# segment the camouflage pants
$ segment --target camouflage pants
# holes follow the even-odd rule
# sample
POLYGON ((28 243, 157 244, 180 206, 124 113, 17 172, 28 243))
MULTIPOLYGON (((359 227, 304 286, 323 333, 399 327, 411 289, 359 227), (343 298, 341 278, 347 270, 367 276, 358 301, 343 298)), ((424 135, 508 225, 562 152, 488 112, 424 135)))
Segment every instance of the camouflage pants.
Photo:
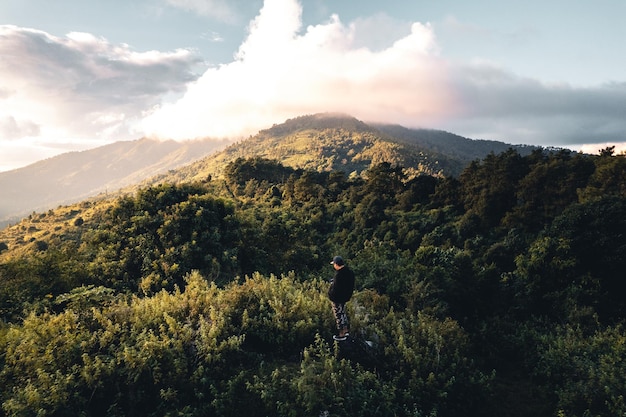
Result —
POLYGON ((333 311, 335 318, 338 331, 344 329, 347 331, 349 328, 349 324, 348 317, 346 311, 346 303, 334 303, 333 301, 332 305, 333 311))

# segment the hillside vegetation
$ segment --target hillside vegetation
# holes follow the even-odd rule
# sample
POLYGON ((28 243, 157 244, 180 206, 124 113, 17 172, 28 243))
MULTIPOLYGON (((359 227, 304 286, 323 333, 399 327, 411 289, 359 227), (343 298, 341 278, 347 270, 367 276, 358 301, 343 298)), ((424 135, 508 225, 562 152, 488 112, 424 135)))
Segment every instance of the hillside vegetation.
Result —
POLYGON ((292 118, 228 147, 223 151, 199 160, 192 164, 149 179, 142 185, 148 185, 164 182, 175 183, 204 180, 209 177, 223 177, 224 166, 238 158, 257 157, 280 161, 284 165, 292 168, 322 172, 341 171, 350 176, 359 176, 371 166, 384 162, 403 167, 407 176, 412 177, 424 174, 438 176, 458 176, 471 161, 482 158, 492 152, 499 153, 513 147, 524 155, 537 148, 529 146, 513 146, 500 142, 468 139, 447 132, 422 129, 409 129, 399 126, 369 125, 353 117, 341 114, 322 113, 292 118))
POLYGON ((458 177, 422 174, 388 161, 373 162, 362 174, 329 166, 327 170, 289 166, 269 157, 237 157, 224 165, 219 175, 199 174, 195 181, 153 183, 125 196, 81 203, 34 215, 0 232, 0 376, 2 411, 6 416, 124 416, 268 416, 604 416, 625 414, 626 370, 626 281, 626 156, 615 156, 609 147, 598 156, 536 150, 524 156, 512 149, 471 162, 458 177), (334 254, 341 254, 357 274, 357 292, 348 307, 355 339, 370 342, 351 348, 332 342, 333 319, 326 291, 332 271, 328 263, 334 254))

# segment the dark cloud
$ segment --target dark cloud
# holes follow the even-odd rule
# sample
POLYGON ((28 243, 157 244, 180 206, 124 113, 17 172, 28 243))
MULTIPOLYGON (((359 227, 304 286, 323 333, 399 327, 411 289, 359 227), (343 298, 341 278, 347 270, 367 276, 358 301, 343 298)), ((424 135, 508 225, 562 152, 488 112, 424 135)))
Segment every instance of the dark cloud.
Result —
POLYGON ((578 87, 565 84, 547 84, 534 79, 520 77, 507 71, 488 65, 461 66, 453 72, 453 83, 460 105, 455 114, 451 114, 446 123, 459 133, 499 140, 508 139, 517 143, 562 146, 597 142, 626 141, 626 88, 626 83, 614 83, 591 87, 578 87))

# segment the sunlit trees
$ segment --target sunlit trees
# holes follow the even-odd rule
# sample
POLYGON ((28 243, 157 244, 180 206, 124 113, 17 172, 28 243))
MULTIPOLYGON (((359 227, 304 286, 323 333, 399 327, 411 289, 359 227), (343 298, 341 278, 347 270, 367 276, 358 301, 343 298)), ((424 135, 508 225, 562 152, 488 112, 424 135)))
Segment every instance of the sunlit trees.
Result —
POLYGON ((624 158, 607 149, 598 156, 540 150, 523 157, 511 150, 470 164, 460 177, 406 176, 410 171, 383 161, 364 172, 312 171, 284 168, 277 161, 239 158, 227 166, 224 177, 198 183, 156 185, 79 211, 48 227, 56 211, 24 219, 22 240, 8 240, 0 255, 0 391, 3 415, 179 415, 317 416, 321 415, 554 416, 623 415, 623 344, 626 309, 624 294, 626 207, 623 184, 624 158), (330 257, 342 254, 357 274, 357 292, 348 309, 356 342, 351 348, 332 343, 333 320, 326 294, 330 257))
POLYGON ((6 415, 199 415, 317 415, 327 409, 335 415, 376 415, 382 411, 400 415, 437 410, 442 415, 453 415, 459 402, 472 407, 468 402, 487 381, 467 357, 467 338, 457 324, 450 320, 440 321, 427 316, 388 312, 380 302, 372 304, 376 297, 357 297, 359 309, 354 309, 354 331, 378 337, 374 369, 359 365, 359 358, 343 359, 328 342, 333 323, 323 283, 319 281, 301 282, 295 276, 265 277, 258 274, 239 283, 234 282, 221 289, 194 272, 187 277, 185 291, 159 292, 150 297, 117 297, 106 288, 84 288, 58 300, 67 306, 61 313, 30 314, 21 325, 10 328, 2 337, 4 364, 0 377, 4 388, 3 409, 6 415), (367 321, 368 314, 379 316, 381 321, 367 321))

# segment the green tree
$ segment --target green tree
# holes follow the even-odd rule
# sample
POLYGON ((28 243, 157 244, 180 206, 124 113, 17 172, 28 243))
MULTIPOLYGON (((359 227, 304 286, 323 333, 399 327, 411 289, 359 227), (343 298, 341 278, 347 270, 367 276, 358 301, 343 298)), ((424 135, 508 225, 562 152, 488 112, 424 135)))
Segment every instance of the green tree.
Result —
POLYGON ((570 205, 578 201, 578 192, 586 186, 589 178, 595 169, 594 161, 580 153, 573 156, 571 152, 565 151, 544 155, 538 151, 527 159, 532 160, 538 160, 531 165, 530 172, 519 181, 516 197, 518 202, 513 209, 509 212, 504 220, 504 225, 528 229, 536 232, 549 225, 552 220, 570 205))
POLYGON ((466 215, 475 214, 481 222, 481 226, 485 228, 498 226, 505 214, 516 205, 516 191, 518 187, 518 183, 528 172, 527 162, 515 150, 511 149, 499 155, 490 154, 481 162, 474 161, 467 167, 459 177, 462 189, 462 193, 466 215))
POLYGON ((611 195, 626 196, 626 155, 613 156, 613 150, 609 147, 608 150, 601 152, 601 156, 595 159, 596 168, 595 171, 589 180, 588 186, 579 192, 582 200, 587 200, 611 194, 611 195))

